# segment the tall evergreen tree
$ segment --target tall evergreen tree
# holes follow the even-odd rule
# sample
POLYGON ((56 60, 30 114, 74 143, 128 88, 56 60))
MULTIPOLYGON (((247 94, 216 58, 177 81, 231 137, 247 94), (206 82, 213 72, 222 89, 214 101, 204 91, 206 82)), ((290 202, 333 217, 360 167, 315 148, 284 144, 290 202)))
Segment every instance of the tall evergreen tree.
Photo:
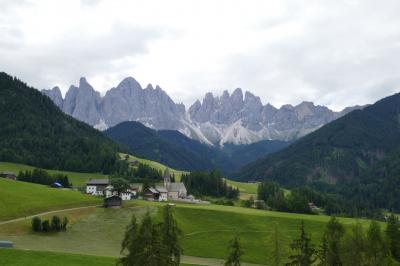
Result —
POLYGON ((171 205, 166 205, 164 209, 164 217, 162 226, 161 230, 162 234, 163 243, 167 250, 168 255, 171 257, 173 264, 178 266, 180 263, 180 258, 182 251, 179 241, 179 237, 182 233, 178 226, 176 221, 173 216, 173 211, 171 205))
POLYGON ((338 221, 336 217, 331 217, 330 221, 327 224, 326 229, 324 234, 326 238, 327 244, 326 262, 328 266, 341 266, 342 264, 340 257, 340 241, 343 236, 344 236, 345 230, 342 224, 338 221))
POLYGON ((363 229, 362 225, 358 222, 353 225, 349 233, 344 237, 342 246, 341 251, 341 256, 342 262, 344 266, 362 266, 366 265, 366 238, 363 229))
POLYGON ((379 266, 390 265, 391 261, 389 248, 382 234, 381 229, 379 225, 376 221, 372 221, 368 229, 367 234, 367 265, 372 266, 379 266))
POLYGON ((292 245, 291 243, 291 248, 294 252, 295 253, 289 256, 289 262, 285 265, 290 266, 309 266, 313 264, 316 260, 315 255, 315 250, 311 242, 311 238, 306 234, 304 226, 304 221, 301 222, 300 231, 300 238, 298 239, 293 240, 292 245))
POLYGON ((318 266, 328 266, 327 258, 328 250, 328 241, 326 235, 324 234, 322 238, 322 239, 321 243, 317 252, 318 262, 318 266))
POLYGON ((279 228, 277 222, 274 222, 274 229, 273 236, 274 246, 273 250, 274 266, 280 266, 281 264, 281 250, 280 235, 279 228))
POLYGON ((239 266, 241 265, 240 260, 243 253, 240 243, 240 240, 238 235, 236 235, 231 241, 229 245, 230 252, 224 266, 239 266))
POLYGON ((126 252, 126 255, 119 259, 118 263, 119 265, 128 266, 133 266, 137 265, 136 262, 136 258, 138 255, 139 250, 140 252, 140 247, 136 246, 140 243, 137 242, 138 236, 138 226, 137 221, 135 215, 133 215, 130 223, 127 227, 127 229, 124 238, 122 242, 121 249, 120 253, 122 254, 126 252))
POLYGON ((398 261, 400 261, 400 234, 399 221, 397 217, 393 214, 391 214, 388 218, 387 222, 387 226, 385 231, 389 246, 390 251, 393 257, 394 258, 398 261))

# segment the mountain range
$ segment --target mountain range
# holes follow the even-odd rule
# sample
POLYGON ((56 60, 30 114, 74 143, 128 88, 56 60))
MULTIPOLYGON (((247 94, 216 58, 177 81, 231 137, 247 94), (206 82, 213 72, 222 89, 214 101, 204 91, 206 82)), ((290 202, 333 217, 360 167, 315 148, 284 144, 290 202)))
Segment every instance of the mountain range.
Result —
POLYGON ((138 122, 132 121, 127 121, 119 124, 104 131, 103 133, 110 138, 126 147, 127 151, 138 156, 160 162, 176 169, 191 171, 198 170, 210 170, 215 168, 219 168, 225 173, 231 173, 238 170, 243 166, 257 159, 287 147, 291 143, 277 140, 266 140, 247 145, 236 145, 228 144, 223 147, 217 147, 204 144, 190 138, 175 130, 156 130, 149 128, 138 122))
POLYGON ((340 112, 335 112, 323 106, 316 106, 311 102, 303 102, 296 106, 286 105, 276 108, 270 104, 263 105, 260 98, 247 91, 243 94, 242 90, 238 88, 231 94, 225 90, 221 96, 215 96, 211 93, 207 93, 202 102, 198 100, 186 110, 184 104, 176 104, 158 85, 154 88, 150 83, 145 89, 131 76, 121 81, 118 86, 109 90, 103 97, 89 84, 85 78, 81 78, 78 87, 71 85, 63 99, 60 89, 56 87, 50 90, 42 90, 44 94, 50 97, 57 106, 66 113, 98 129, 103 130, 125 121, 138 121, 148 127, 158 130, 176 130, 191 138, 210 145, 222 146, 228 143, 239 145, 252 143, 264 140, 281 140, 290 141, 295 140, 313 131, 355 109, 362 108, 358 106, 347 108, 340 112))

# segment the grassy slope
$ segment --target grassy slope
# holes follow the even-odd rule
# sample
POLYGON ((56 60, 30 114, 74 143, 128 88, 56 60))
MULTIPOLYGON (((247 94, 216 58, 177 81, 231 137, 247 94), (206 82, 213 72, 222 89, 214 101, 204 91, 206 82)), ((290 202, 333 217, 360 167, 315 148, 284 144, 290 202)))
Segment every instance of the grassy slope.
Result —
MULTIPOLYGON (((179 181, 182 175, 188 172, 172 169, 165 165, 158 162, 153 161, 146 159, 141 158, 131 155, 130 154, 130 159, 138 160, 140 163, 148 165, 153 168, 163 171, 168 167, 173 174, 175 175, 176 179, 176 181, 179 181)), ((127 154, 120 153, 121 158, 124 159, 126 155, 127 154)))
MULTIPOLYGON (((299 225, 301 220, 305 221, 306 230, 311 234, 314 243, 318 243, 329 217, 275 212, 216 205, 205 205, 177 204, 174 208, 176 218, 184 234, 182 241, 185 255, 192 256, 207 257, 223 259, 227 257, 227 244, 237 231, 239 232, 244 252, 243 261, 263 264, 271 260, 272 254, 272 230, 275 223, 278 225, 282 250, 282 257, 287 258, 289 251, 289 244, 299 233, 299 225)), ((160 213, 159 208, 165 204, 137 200, 126 203, 125 209, 109 209, 97 208, 93 210, 81 211, 80 215, 67 214, 68 218, 80 216, 71 226, 67 232, 49 235, 34 234, 28 231, 10 227, 2 229, 5 225, 0 226, 0 238, 14 241, 17 248, 63 252, 115 257, 119 256, 119 247, 127 224, 133 214, 141 218, 148 209, 159 221, 160 213)), ((355 222, 355 219, 339 218, 347 226, 355 222)), ((19 222, 23 228, 28 228, 29 224, 25 222, 19 222)), ((369 221, 361 220, 363 224, 367 225, 369 221)))
MULTIPOLYGON (((116 259, 109 257, 91 256, 87 255, 73 254, 53 252, 35 251, 26 250, 8 249, 0 249, 0 265, 15 266, 51 266, 55 265, 62 266, 85 266, 89 265, 104 266, 114 266, 116 263, 116 259)), ((188 266, 185 264, 180 264, 183 266, 188 266)), ((195 264, 190 266, 196 266, 195 264)))
POLYGON ((76 191, 66 190, 58 190, 46 186, 10 180, 4 178, 0 178, 0 221, 26 216, 41 212, 59 209, 91 205, 99 204, 101 200, 92 196, 88 196, 76 191))
MULTIPOLYGON (((52 170, 45 170, 52 174, 61 173, 67 175, 68 175, 69 179, 72 183, 74 187, 79 187, 84 186, 87 180, 91 178, 104 178, 107 176, 100 173, 82 173, 66 171, 52 170)), ((11 171, 17 174, 19 173, 19 171, 33 170, 35 167, 22 164, 11 163, 5 162, 0 162, 0 171, 11 171)))

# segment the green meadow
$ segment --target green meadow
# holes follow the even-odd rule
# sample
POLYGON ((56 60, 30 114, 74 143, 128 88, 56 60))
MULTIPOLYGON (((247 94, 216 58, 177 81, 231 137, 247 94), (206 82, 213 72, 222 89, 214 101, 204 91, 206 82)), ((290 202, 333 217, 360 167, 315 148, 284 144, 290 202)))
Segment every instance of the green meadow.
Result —
MULTIPOLYGON (((56 174, 60 173, 68 176, 70 181, 73 185, 73 187, 81 187, 85 185, 87 180, 91 178, 104 178, 108 176, 100 173, 83 173, 67 171, 52 170, 44 169, 45 170, 52 174, 56 174)), ((11 163, 5 162, 0 162, 0 171, 9 171, 13 172, 17 174, 19 173, 19 171, 33 170, 35 167, 22 164, 11 163)))
MULTIPOLYGON (((272 259, 272 238, 274 226, 278 227, 282 258, 287 258, 290 252, 289 247, 290 242, 298 236, 300 221, 304 220, 306 229, 310 234, 314 243, 318 244, 329 217, 321 215, 306 215, 276 212, 216 205, 175 204, 174 213, 183 234, 181 239, 185 256, 189 256, 220 259, 227 258, 227 244, 235 234, 239 234, 244 252, 243 261, 251 263, 266 264, 272 259)), ((73 222, 67 231, 46 235, 31 232, 29 228, 29 221, 20 221, 12 225, 0 225, 0 238, 10 240, 15 243, 16 248, 58 252, 74 253, 86 255, 118 257, 121 241, 126 227, 133 214, 140 218, 149 210, 157 222, 161 220, 161 209, 165 204, 136 200, 130 202, 126 202, 124 208, 118 209, 112 209, 96 208, 84 211, 80 210, 79 215, 72 211, 61 214, 72 218, 73 222)), ((339 218, 347 226, 355 222, 355 219, 339 218)), ((359 221, 365 225, 370 222, 366 220, 359 221)))
POLYGON ((0 178, 0 221, 22 217, 42 212, 77 207, 101 204, 101 199, 91 196, 85 195, 80 192, 67 189, 56 189, 41 185, 24 182, 10 180, 4 178, 0 178))

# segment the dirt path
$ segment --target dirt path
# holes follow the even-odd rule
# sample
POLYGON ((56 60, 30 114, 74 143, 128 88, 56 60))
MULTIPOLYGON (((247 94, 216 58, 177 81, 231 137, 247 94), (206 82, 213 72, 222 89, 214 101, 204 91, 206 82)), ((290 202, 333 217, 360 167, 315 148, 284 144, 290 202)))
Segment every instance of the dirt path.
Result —
POLYGON ((40 213, 32 215, 14 219, 5 221, 0 221, 0 225, 2 225, 16 222, 21 221, 28 219, 30 219, 36 216, 41 216, 50 214, 55 213, 70 211, 78 210, 83 209, 91 208, 100 207, 100 205, 97 205, 93 206, 89 206, 72 208, 57 210, 45 212, 40 213))
MULTIPOLYGON (((181 261, 182 263, 189 264, 201 265, 208 266, 222 266, 224 265, 224 261, 223 259, 207 258, 200 257, 186 256, 182 256, 181 261)), ((244 266, 264 266, 266 265, 254 264, 242 262, 241 265, 244 266)))

